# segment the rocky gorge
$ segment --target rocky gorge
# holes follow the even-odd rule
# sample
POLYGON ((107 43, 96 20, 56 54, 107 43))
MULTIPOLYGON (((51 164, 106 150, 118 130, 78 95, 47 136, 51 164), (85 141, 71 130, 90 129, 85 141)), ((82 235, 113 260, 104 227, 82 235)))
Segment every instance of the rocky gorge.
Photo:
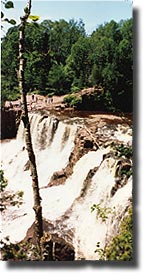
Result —
MULTIPOLYGON (((55 256, 55 260, 96 260, 100 258, 95 250, 98 242, 103 249, 118 232, 119 234, 120 223, 127 214, 129 207, 132 206, 132 157, 130 151, 132 147, 132 124, 130 118, 106 114, 87 114, 87 116, 81 116, 81 114, 73 113, 72 116, 53 114, 49 111, 44 112, 40 111, 29 112, 33 145, 36 155, 44 222, 44 230, 46 234, 51 235, 52 245, 54 244, 55 256), (96 209, 92 212, 93 205, 99 205, 102 210, 111 210, 104 219, 99 214, 96 209)), ((9 236, 11 242, 16 243, 24 240, 33 239, 33 233, 34 213, 32 208, 33 204, 33 196, 32 192, 28 159, 24 141, 24 131, 22 122, 20 122, 17 132, 16 138, 3 140, 1 145, 2 153, 2 168, 8 181, 8 185, 5 190, 14 192, 23 191, 23 203, 19 206, 10 206, 2 212, 2 238, 9 236)))

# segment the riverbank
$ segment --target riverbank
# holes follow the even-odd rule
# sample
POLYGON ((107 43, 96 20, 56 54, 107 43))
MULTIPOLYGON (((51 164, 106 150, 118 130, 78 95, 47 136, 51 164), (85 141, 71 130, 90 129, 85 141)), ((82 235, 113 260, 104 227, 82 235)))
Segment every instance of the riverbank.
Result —
MULTIPOLYGON (((60 120, 63 120, 71 118, 76 118, 74 119, 80 118, 84 119, 86 124, 89 129, 94 132, 96 128, 96 124, 97 126, 102 127, 107 124, 107 125, 116 124, 124 124, 132 126, 132 114, 117 114, 98 111, 80 111, 73 108, 66 107, 63 102, 64 96, 54 96, 50 99, 44 96, 40 95, 27 95, 27 104, 29 113, 38 113, 44 115, 49 116, 53 115, 60 120)), ((15 138, 19 124, 21 115, 22 107, 21 101, 20 99, 16 101, 6 101, 4 109, 2 109, 1 114, 1 139, 8 139, 15 138)))
MULTIPOLYGON (((90 119, 90 123, 97 120, 101 120, 112 123, 128 123, 130 126, 132 123, 132 113, 113 113, 98 111, 92 111, 94 110, 86 111, 76 110, 73 108, 67 107, 63 102, 63 100, 65 96, 54 96, 51 98, 46 97, 42 95, 27 95, 27 101, 28 111, 31 112, 36 112, 38 111, 43 113, 52 114, 61 118, 71 118, 73 117, 86 118, 90 119)), ((5 106, 5 110, 12 110, 12 109, 18 112, 22 110, 21 100, 19 98, 19 100, 8 102, 10 101, 6 101, 5 106)))

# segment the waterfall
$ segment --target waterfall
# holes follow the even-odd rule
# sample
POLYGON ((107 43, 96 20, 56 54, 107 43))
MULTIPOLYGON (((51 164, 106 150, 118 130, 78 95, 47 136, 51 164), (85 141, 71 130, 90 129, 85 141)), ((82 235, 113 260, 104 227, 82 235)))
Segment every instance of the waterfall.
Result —
MULTIPOLYGON (((107 240, 119 231, 118 225, 130 204, 132 195, 132 179, 130 177, 125 185, 116 191, 114 195, 111 195, 111 191, 115 184, 115 173, 117 161, 112 157, 104 158, 110 151, 110 147, 101 147, 96 150, 92 149, 86 153, 74 164, 72 173, 64 182, 62 185, 49 187, 48 184, 54 172, 60 171, 66 167, 70 161, 70 156, 75 146, 75 138, 80 125, 79 120, 73 119, 59 121, 55 116, 45 116, 37 114, 30 114, 30 120, 33 146, 36 156, 41 198, 42 200, 43 217, 49 224, 49 231, 63 237, 74 245, 76 259, 96 260, 99 256, 95 252, 97 242, 100 242, 102 248, 104 247, 107 240), (108 207, 115 211, 109 214, 107 220, 103 221, 98 217, 96 212, 91 212, 91 208, 93 204, 99 204, 103 207, 108 207)), ((28 165, 28 158, 25 146, 23 125, 20 123, 16 139, 3 141, 1 146, 2 152, 2 168, 8 181, 8 185, 6 189, 15 192, 19 190, 24 192, 23 199, 23 203, 20 207, 12 206, 3 211, 2 228, 2 237, 9 236, 12 242, 17 242, 22 240, 25 236, 28 228, 34 223, 33 198, 30 173, 28 165)), ((119 127, 119 131, 117 130, 118 139, 122 138, 123 134, 122 128, 119 127)), ((126 142, 131 139, 131 134, 127 128, 126 138, 126 142)))
POLYGON ((116 229, 119 225, 121 219, 125 213, 126 208, 130 205, 130 199, 132 192, 132 183, 131 178, 128 182, 124 187, 117 191, 114 197, 111 198, 110 193, 111 189, 114 185, 115 180, 114 179, 114 160, 110 159, 102 163, 101 165, 92 179, 88 190, 85 196, 80 198, 74 202, 73 211, 74 218, 72 217, 69 219, 75 221, 75 241, 77 245, 75 250, 77 254, 77 259, 85 258, 92 260, 96 260, 98 257, 97 253, 93 252, 95 251, 97 242, 100 242, 100 247, 104 248, 106 242, 109 235, 113 236, 117 233, 118 229, 116 229), (115 210, 107 216, 109 217, 104 221, 98 217, 96 212, 91 213, 91 206, 94 204, 100 204, 101 207, 111 208, 111 210, 115 210))
MULTIPOLYGON (((74 141, 75 135, 77 128, 76 124, 68 124, 63 122, 59 122, 56 117, 44 117, 38 114, 34 114, 30 116, 31 128, 33 147, 36 155, 36 159, 37 163, 40 187, 47 185, 53 172, 60 170, 66 166, 69 160, 70 154, 74 146, 74 141), (63 138, 67 135, 66 139, 63 138)), ((23 123, 21 121, 18 131, 17 138, 2 144, 2 166, 5 172, 6 178, 10 179, 10 183, 14 183, 16 178, 16 183, 22 183, 17 185, 25 185, 26 182, 30 185, 31 182, 29 168, 27 170, 27 163, 28 159, 27 154, 25 147, 23 123), (22 172, 24 176, 22 180, 22 172)))

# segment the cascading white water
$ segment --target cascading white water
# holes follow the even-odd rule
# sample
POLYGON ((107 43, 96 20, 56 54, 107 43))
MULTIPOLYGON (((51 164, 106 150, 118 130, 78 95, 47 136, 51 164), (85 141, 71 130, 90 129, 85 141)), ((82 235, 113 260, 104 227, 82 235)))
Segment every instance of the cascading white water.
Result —
MULTIPOLYGON (((63 122, 58 122, 57 118, 51 117, 44 117, 37 114, 33 114, 30 118, 31 124, 31 128, 33 147, 36 155, 36 159, 37 163, 40 187, 45 186, 49 183, 50 178, 54 172, 60 170, 66 166, 68 162, 70 154, 74 146, 74 141, 75 135, 77 128, 76 124, 67 124, 63 122), (66 135, 66 139, 64 139, 65 135, 66 135)), ((6 178, 10 179, 9 180, 9 186, 15 182, 15 187, 17 188, 22 186, 28 183, 30 185, 31 182, 29 169, 24 172, 28 160, 27 153, 25 147, 24 134, 23 123, 21 122, 16 139, 7 142, 3 142, 1 147, 2 151, 2 168, 4 169, 6 178), (22 177, 22 172, 23 174, 23 180, 22 177)))
POLYGON ((124 187, 117 191, 115 195, 111 198, 110 192, 115 183, 114 174, 115 162, 111 157, 103 162, 101 164, 95 175, 93 177, 90 184, 87 192, 84 197, 78 198, 74 203, 72 215, 69 220, 75 221, 75 232, 74 243, 76 244, 75 248, 76 258, 79 259, 84 258, 90 260, 94 260, 98 259, 98 253, 95 253, 97 242, 100 242, 100 248, 104 248, 107 238, 111 237, 117 234, 117 232, 121 219, 125 213, 126 208, 130 205, 130 200, 132 193, 132 182, 130 178, 128 182, 124 187), (96 211, 91 212, 91 208, 93 204, 99 204, 102 208, 106 207, 112 209, 111 214, 106 215, 108 218, 104 221, 98 216, 96 211))
MULTIPOLYGON (((47 187, 51 177, 55 171, 62 170, 68 164, 70 155, 74 147, 74 140, 78 126, 74 121, 70 123, 59 121, 53 117, 42 116, 38 114, 33 114, 30 118, 33 144, 36 156, 43 212, 43 217, 54 225, 54 230, 58 235, 63 236, 71 229, 72 235, 70 238, 76 251, 76 259, 84 258, 90 260, 96 260, 98 256, 95 252, 97 242, 100 241, 101 246, 104 246, 107 238, 113 235, 117 231, 119 222, 123 216, 132 196, 132 182, 130 178, 125 186, 119 189, 114 196, 111 196, 111 190, 115 183, 115 167, 117 162, 112 158, 103 159, 104 154, 109 153, 109 148, 104 148, 89 152, 80 158, 75 165, 71 176, 66 180, 64 185, 47 187), (110 214, 105 222, 98 218, 96 212, 91 213, 91 207, 94 203, 99 204, 103 207, 110 207, 116 211, 110 214), (96 167, 96 171, 90 180, 86 182, 87 174, 96 167)), ((16 139, 2 143, 2 168, 9 183, 7 189, 13 191, 24 190, 23 203, 18 209, 15 205, 3 212, 2 233, 2 237, 9 236, 12 242, 16 242, 22 240, 25 236, 28 229, 32 224, 34 220, 34 213, 32 209, 33 203, 33 197, 31 185, 30 172, 27 168, 27 163, 28 159, 24 141, 23 127, 21 123, 20 125, 16 139)))
MULTIPOLYGON (((24 202, 20 208, 13 207, 3 212, 2 229, 4 236, 10 235, 10 239, 13 241, 18 241, 23 238, 28 228, 32 223, 34 219, 34 213, 32 209, 33 203, 33 197, 31 183, 30 171, 25 169, 28 159, 27 153, 25 148, 24 135, 24 130, 21 122, 16 139, 5 142, 3 142, 1 146, 2 156, 2 168, 5 172, 5 176, 8 180, 8 185, 6 189, 14 192, 19 190, 24 192, 23 198, 24 202), (19 217, 19 221, 18 225, 22 226, 16 236, 17 222, 17 216, 19 217)), ((68 162, 70 154, 74 146, 74 139, 77 128, 76 124, 67 124, 63 122, 58 122, 56 118, 52 117, 43 117, 34 113, 30 118, 33 146, 35 151, 38 171, 39 183, 40 187, 44 187, 47 186, 52 175, 56 171, 60 170, 66 166, 68 162), (42 141, 40 141, 42 132, 42 141), (64 141, 64 136, 67 139, 64 141), (64 134, 68 132, 68 135, 64 134)))

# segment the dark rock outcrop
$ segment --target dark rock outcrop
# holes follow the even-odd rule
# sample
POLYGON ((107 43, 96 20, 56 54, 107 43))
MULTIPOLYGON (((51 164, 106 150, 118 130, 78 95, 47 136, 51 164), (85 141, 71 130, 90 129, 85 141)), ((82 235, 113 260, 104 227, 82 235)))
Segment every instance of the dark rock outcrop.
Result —
POLYGON ((1 110, 1 139, 8 139, 15 138, 16 136, 17 131, 16 120, 16 112, 12 109, 10 110, 1 110))
MULTIPOLYGON (((49 229, 54 229, 54 228, 53 224, 44 220, 43 219, 43 224, 44 234, 42 238, 41 239, 41 246, 44 252, 43 253, 44 261, 74 261, 75 257, 75 253, 73 245, 67 241, 62 237, 61 237, 57 234, 53 234, 49 232, 49 229)), ((35 231, 34 233, 35 224, 33 223, 26 233, 26 237, 24 238, 23 242, 27 242, 28 241, 32 244, 36 244, 35 231)))

